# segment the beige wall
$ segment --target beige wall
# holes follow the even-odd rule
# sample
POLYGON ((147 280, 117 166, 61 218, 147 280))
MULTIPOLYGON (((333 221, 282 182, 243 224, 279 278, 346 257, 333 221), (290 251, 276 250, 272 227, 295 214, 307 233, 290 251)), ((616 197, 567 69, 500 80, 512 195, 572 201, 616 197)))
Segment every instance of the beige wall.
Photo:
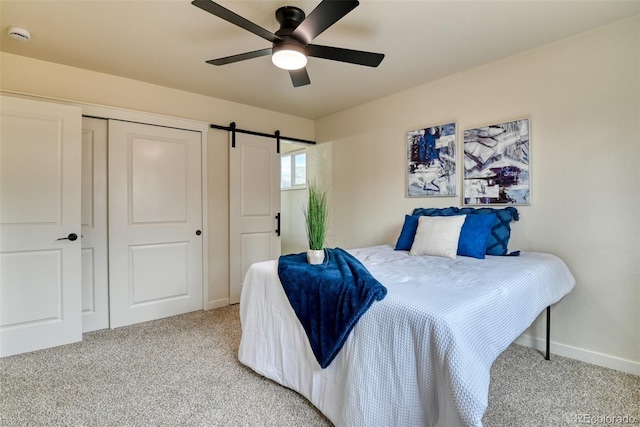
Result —
MULTIPOLYGON (((640 114, 639 19, 633 19, 464 72, 316 121, 316 141, 331 144, 333 151, 333 193, 332 214, 336 245, 355 247, 395 242, 405 215, 416 207, 461 206, 461 197, 405 198, 406 132, 457 120, 460 139, 463 129, 525 117, 531 118, 531 149, 532 205, 519 207, 522 219, 514 224, 510 249, 551 252, 564 259, 577 279, 576 289, 552 310, 552 352, 562 354, 640 374, 640 114)), ((527 334, 544 338, 544 322, 538 321, 527 334)))
MULTIPOLYGON (((183 118, 224 125, 235 121, 238 127, 268 133, 278 130, 285 136, 312 140, 314 136, 314 125, 312 121, 230 102, 114 76, 37 60, 0 52, 0 89, 41 96, 183 118)), ((229 296, 228 247, 229 201, 228 182, 228 132, 212 130, 208 134, 208 183, 209 281, 208 285, 209 297, 206 303, 208 308, 227 305, 229 296)))

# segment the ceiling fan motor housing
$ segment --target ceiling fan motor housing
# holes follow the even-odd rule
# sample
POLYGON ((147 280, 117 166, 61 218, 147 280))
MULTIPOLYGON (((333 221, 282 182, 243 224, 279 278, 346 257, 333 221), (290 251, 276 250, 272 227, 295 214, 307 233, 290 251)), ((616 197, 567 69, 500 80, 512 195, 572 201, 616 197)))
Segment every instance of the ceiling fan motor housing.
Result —
POLYGON ((273 43, 274 52, 281 50, 292 50, 297 51, 306 55, 306 42, 293 37, 292 34, 295 30, 305 18, 305 12, 299 8, 291 6, 285 6, 278 9, 275 14, 277 20, 280 24, 280 29, 273 34, 278 36, 283 40, 278 40, 273 43))
POLYGON ((285 6, 278 9, 275 14, 277 20, 280 24, 280 30, 274 34, 278 35, 284 30, 288 30, 289 35, 304 20, 306 16, 304 11, 297 7, 289 6, 285 6))

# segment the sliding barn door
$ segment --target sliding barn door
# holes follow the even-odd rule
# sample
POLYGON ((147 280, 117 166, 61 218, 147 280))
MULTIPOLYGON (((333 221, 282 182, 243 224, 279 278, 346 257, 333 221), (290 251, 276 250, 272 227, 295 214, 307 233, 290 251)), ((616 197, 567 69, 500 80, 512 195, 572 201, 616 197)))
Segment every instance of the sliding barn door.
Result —
POLYGON ((109 126, 109 260, 111 328, 203 309, 202 254, 201 134, 197 132, 111 120, 109 126))
POLYGON ((81 297, 81 242, 80 238, 81 174, 81 112, 79 108, 17 98, 1 97, 0 140, 0 356, 6 356, 75 342, 82 340, 81 297))
POLYGON ((252 263, 279 258, 281 247, 279 226, 280 204, 280 159, 275 139, 245 134, 236 134, 236 146, 230 149, 230 303, 238 303, 246 271, 252 263))

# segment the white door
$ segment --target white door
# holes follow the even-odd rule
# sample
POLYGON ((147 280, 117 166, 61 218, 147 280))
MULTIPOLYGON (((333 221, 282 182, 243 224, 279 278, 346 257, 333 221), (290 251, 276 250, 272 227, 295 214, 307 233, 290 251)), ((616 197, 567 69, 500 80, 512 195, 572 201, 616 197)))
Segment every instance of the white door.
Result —
POLYGON ((108 157, 110 322, 112 328, 203 309, 202 255, 201 133, 157 126, 110 120, 108 157))
POLYGON ((81 184, 81 112, 80 108, 1 96, 0 141, 0 357, 76 342, 82 340, 81 296, 81 242, 80 238, 81 184))
POLYGON ((109 327, 108 284, 107 195, 107 120, 91 118, 82 118, 82 197, 81 221, 82 245, 82 318, 83 332, 87 332, 102 329, 109 327))
POLYGON ((239 303, 244 276, 250 265, 256 262, 279 258, 280 252, 279 217, 280 213, 280 160, 275 139, 239 133, 236 136, 236 146, 230 149, 230 303, 239 303))

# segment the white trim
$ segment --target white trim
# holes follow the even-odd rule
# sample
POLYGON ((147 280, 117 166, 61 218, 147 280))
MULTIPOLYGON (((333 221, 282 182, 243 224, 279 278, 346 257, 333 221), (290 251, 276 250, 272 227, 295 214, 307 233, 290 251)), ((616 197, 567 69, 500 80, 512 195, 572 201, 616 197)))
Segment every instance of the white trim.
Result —
POLYGON ((125 109, 121 108, 98 105, 64 99, 6 90, 0 90, 0 94, 29 99, 40 100, 80 107, 83 116, 126 121, 182 129, 201 133, 201 145, 202 165, 201 169, 202 207, 202 251, 203 261, 202 265, 203 309, 216 308, 229 305, 228 298, 225 305, 217 305, 223 300, 208 302, 209 293, 208 268, 208 197, 207 174, 207 156, 208 134, 211 125, 205 122, 125 109))
MULTIPOLYGON (((550 344, 550 352, 556 355, 569 358, 635 375, 640 375, 640 363, 596 352, 558 343, 552 341, 550 344)), ((544 352, 546 345, 546 340, 526 335, 522 335, 513 342, 518 344, 537 349, 544 352)))
POLYGON ((115 107, 105 106, 87 103, 64 99, 11 91, 3 90, 0 93, 34 99, 45 100, 57 103, 77 106, 82 109, 82 115, 87 116, 108 119, 112 119, 135 122, 146 124, 183 129, 207 133, 210 127, 209 123, 193 120, 161 115, 153 113, 142 112, 115 107))
POLYGON ((203 309, 206 310, 208 305, 209 293, 209 283, 208 279, 209 275, 208 235, 208 162, 207 154, 208 140, 208 133, 209 125, 207 125, 207 130, 202 132, 201 133, 201 186, 202 198, 201 202, 202 218, 201 228, 202 234, 202 270, 203 292, 203 309))

